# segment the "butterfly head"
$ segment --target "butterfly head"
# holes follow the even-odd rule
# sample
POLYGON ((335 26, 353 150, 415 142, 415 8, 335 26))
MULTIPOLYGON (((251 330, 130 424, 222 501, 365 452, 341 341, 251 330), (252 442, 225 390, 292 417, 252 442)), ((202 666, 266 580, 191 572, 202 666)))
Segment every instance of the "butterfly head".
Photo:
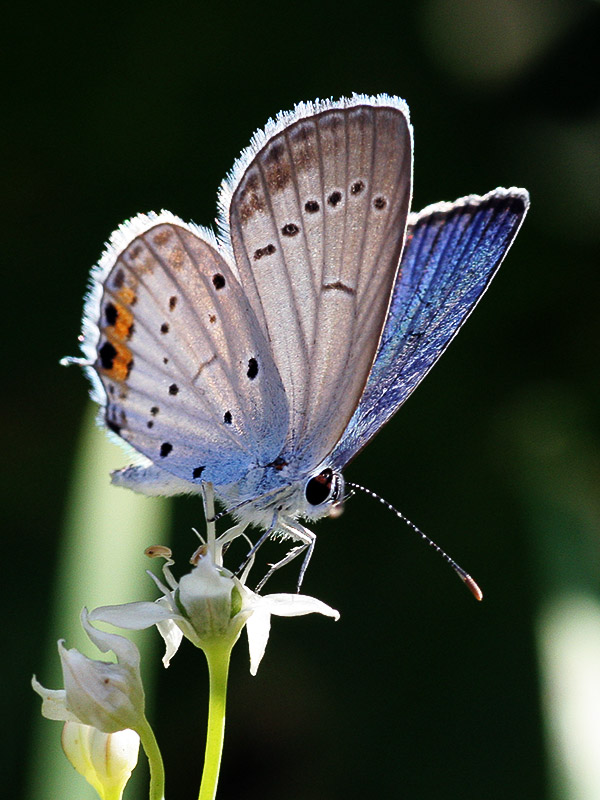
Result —
POLYGON ((271 464, 256 471, 259 477, 259 483, 250 488, 240 482, 228 486, 216 487, 218 497, 228 510, 238 521, 268 529, 273 523, 274 516, 288 520, 307 519, 313 521, 327 516, 338 517, 343 513, 345 494, 345 482, 341 473, 323 463, 308 474, 304 470, 304 476, 283 460, 275 466, 271 464))
POLYGON ((303 489, 305 510, 304 515, 311 519, 317 519, 325 516, 338 517, 343 511, 344 485, 343 475, 328 467, 317 471, 306 480, 303 489))

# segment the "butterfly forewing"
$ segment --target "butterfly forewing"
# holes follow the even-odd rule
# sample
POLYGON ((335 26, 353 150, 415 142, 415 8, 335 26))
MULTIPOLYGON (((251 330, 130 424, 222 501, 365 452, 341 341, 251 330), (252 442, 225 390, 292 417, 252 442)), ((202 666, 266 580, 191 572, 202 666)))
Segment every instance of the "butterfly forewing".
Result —
POLYGON ((231 239, 241 283, 269 339, 288 398, 291 425, 285 451, 310 468, 330 452, 342 434, 358 402, 376 352, 402 248, 411 190, 412 157, 411 133, 404 104, 391 100, 388 105, 368 105, 357 102, 346 107, 334 107, 297 118, 270 137, 241 173, 233 189, 229 212, 231 239))
POLYGON ((482 197, 471 196, 452 203, 441 203, 409 218, 407 240, 386 323, 373 367, 359 406, 333 455, 334 464, 341 467, 347 463, 397 410, 437 361, 485 291, 517 233, 529 203, 527 192, 519 189, 499 189, 482 197))
POLYGON ((210 480, 220 485, 243 478, 257 461, 267 463, 279 454, 287 431, 287 407, 283 388, 262 330, 234 275, 216 247, 185 226, 146 219, 148 228, 115 255, 114 263, 104 280, 98 322, 100 332, 96 369, 106 393, 105 419, 110 428, 163 469, 189 482, 210 480))

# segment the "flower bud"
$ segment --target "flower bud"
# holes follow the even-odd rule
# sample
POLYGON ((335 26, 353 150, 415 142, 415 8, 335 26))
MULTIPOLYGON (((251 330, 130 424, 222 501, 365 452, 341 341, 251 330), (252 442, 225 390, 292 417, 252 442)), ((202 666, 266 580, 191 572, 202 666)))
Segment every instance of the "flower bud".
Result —
POLYGON ((47 718, 78 722, 108 733, 128 728, 136 729, 145 722, 144 711, 144 694, 139 667, 139 651, 134 644, 121 636, 96 629, 89 622, 87 612, 84 608, 81 618, 82 624, 89 638, 103 653, 112 650, 117 658, 117 663, 92 660, 75 649, 66 649, 62 641, 58 643, 64 682, 64 690, 47 690, 34 678, 32 682, 33 689, 43 698, 42 712, 47 718))
POLYGON ((66 722, 63 729, 62 740, 63 750, 73 766, 97 792, 103 800, 120 800, 126 785, 137 763, 140 739, 135 731, 127 729, 112 733, 104 733, 93 727, 76 722, 66 722))

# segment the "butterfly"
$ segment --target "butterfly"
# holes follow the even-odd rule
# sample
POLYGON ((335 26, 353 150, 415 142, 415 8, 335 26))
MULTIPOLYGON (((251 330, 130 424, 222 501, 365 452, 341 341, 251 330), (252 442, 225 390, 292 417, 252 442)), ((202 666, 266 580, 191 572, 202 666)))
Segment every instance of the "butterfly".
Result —
POLYGON ((355 95, 336 101, 300 103, 256 133, 220 187, 218 232, 186 222, 168 212, 141 214, 124 223, 112 235, 100 262, 92 271, 81 335, 83 358, 67 360, 85 365, 106 428, 137 451, 139 463, 113 473, 112 483, 153 496, 201 492, 204 482, 211 482, 218 499, 233 512, 240 530, 251 524, 299 542, 292 552, 306 550, 300 581, 315 544, 315 534, 301 522, 339 513, 344 497, 342 470, 389 420, 437 361, 487 288, 518 231, 530 201, 524 189, 501 189, 410 212, 413 167, 412 132, 407 105, 399 97, 355 95))

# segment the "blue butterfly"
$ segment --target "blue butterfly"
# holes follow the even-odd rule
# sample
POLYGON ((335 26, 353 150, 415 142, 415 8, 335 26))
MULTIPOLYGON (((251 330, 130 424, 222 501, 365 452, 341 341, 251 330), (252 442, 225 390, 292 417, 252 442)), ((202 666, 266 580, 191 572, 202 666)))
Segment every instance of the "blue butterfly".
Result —
POLYGON ((314 520, 339 511, 344 497, 343 468, 392 416, 437 361, 485 291, 517 233, 530 202, 525 189, 501 189, 410 213, 412 186, 412 130, 406 103, 396 97, 356 95, 333 102, 301 103, 257 132, 220 188, 218 234, 165 213, 136 216, 115 231, 92 277, 83 321, 83 359, 70 359, 85 365, 106 427, 138 453, 138 464, 113 473, 113 483, 150 495, 200 492, 204 482, 211 482, 220 501, 235 514, 239 532, 250 523, 300 542, 277 566, 306 549, 301 579, 315 544, 315 536, 299 519, 314 520))

